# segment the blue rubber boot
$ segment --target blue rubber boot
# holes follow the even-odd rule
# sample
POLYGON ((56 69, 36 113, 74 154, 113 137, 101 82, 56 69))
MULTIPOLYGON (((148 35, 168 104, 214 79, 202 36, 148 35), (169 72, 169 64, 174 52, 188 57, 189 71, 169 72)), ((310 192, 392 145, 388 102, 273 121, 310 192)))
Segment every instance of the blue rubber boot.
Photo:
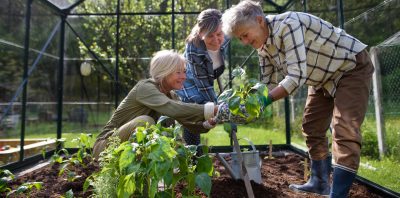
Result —
POLYGON ((330 191, 329 178, 331 166, 331 158, 330 156, 323 160, 311 160, 311 176, 309 180, 305 184, 301 185, 293 184, 289 185, 289 188, 294 191, 298 192, 313 193, 325 196, 329 196, 330 191))
POLYGON ((332 179, 332 189, 330 193, 330 198, 346 198, 348 195, 351 186, 356 175, 356 173, 348 171, 338 167, 335 167, 333 172, 332 179))

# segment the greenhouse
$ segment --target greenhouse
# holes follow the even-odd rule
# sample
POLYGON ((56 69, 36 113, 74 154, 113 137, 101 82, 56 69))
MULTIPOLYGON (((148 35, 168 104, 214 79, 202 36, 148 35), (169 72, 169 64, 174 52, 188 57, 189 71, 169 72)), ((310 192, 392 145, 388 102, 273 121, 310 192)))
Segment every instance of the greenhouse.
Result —
MULTIPOLYGON (((366 1, 346 0, 203 0, 0 0, 0 197, 321 197, 400 197, 400 61, 400 0, 370 0, 366 1), (261 6, 260 13, 265 15, 247 23, 235 23, 248 12, 234 10, 240 5, 261 6), (348 38, 347 34, 354 37, 353 43, 329 40, 336 35, 348 38), (323 78, 330 74, 329 80, 318 82, 311 75, 315 68, 323 78), (291 90, 288 79, 298 79, 301 85, 291 90), (192 81, 199 95, 189 96, 192 81), (218 25, 200 23, 216 18, 218 25), (276 76, 279 80, 276 88, 269 88, 276 76), (326 61, 328 66, 322 69, 318 63, 326 61), (206 48, 197 51, 197 41, 206 48), (205 56, 209 62, 195 63, 205 56), (371 66, 369 74, 364 64, 360 60, 371 66), (333 70, 338 62, 345 66, 333 70), (321 136, 314 134, 313 130, 323 132, 321 136), (259 34, 264 35, 262 42, 258 42, 259 34), (307 41, 311 33, 317 37, 307 41), (293 64, 302 69, 290 68, 293 64), (296 23, 301 28, 293 28, 296 23), (345 174, 347 179, 339 179, 345 174), (299 31, 303 37, 299 40, 299 31)), ((252 9, 249 16, 257 15, 252 9)))

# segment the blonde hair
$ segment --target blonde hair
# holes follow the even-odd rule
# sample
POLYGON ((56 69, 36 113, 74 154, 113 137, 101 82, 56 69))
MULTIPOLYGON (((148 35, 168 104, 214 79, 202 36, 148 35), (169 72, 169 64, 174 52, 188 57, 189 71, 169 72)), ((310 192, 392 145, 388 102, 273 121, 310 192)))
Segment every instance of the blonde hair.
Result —
POLYGON ((207 36, 207 35, 216 31, 221 23, 221 18, 222 14, 219 10, 215 9, 208 9, 204 10, 198 15, 196 24, 195 25, 191 31, 190 35, 186 38, 186 42, 188 43, 192 42, 198 47, 202 38, 200 38, 200 33, 204 32, 206 34, 203 36, 207 36))
POLYGON ((222 16, 222 30, 227 36, 232 37, 235 30, 245 24, 249 24, 257 22, 256 21, 256 17, 259 16, 265 16, 262 8, 260 2, 257 2, 249 0, 244 0, 235 5, 234 5, 230 8, 226 10, 222 16))
POLYGON ((161 84, 164 79, 164 78, 173 73, 177 71, 184 71, 185 69, 185 58, 180 54, 172 50, 163 50, 156 52, 151 60, 150 65, 150 70, 149 72, 152 79, 157 82, 161 84))

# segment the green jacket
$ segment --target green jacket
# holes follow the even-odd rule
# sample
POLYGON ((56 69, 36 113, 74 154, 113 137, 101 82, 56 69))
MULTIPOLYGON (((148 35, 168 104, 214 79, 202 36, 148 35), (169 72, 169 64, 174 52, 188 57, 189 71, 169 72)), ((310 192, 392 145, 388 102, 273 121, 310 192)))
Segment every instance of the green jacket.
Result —
POLYGON ((115 129, 117 129, 126 123, 135 118, 142 115, 147 115, 152 117, 156 122, 161 115, 163 115, 175 119, 185 127, 199 133, 204 133, 210 131, 203 127, 202 123, 204 120, 204 105, 180 102, 175 93, 171 90, 171 98, 160 92, 158 84, 153 79, 146 79, 138 82, 132 89, 120 104, 104 128, 102 132, 98 137, 98 139, 105 139, 112 135, 115 129))

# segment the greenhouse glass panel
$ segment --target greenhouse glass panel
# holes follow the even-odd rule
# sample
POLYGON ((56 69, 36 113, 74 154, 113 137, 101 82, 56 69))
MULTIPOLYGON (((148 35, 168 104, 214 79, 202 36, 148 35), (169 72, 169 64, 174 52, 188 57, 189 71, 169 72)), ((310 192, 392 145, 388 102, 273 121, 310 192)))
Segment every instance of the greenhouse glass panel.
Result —
MULTIPOLYGON (((370 46, 377 45, 394 34, 399 30, 399 17, 400 1, 398 0, 392 0, 390 1, 378 1, 379 4, 374 7, 368 8, 370 9, 365 8, 363 13, 358 14, 358 12, 348 18, 345 18, 345 30, 351 34, 355 36, 360 40, 370 46)), ((345 13, 347 13, 348 7, 345 8, 345 13)))
POLYGON ((222 10, 226 9, 226 1, 224 0, 208 0, 202 1, 188 0, 190 1, 184 0, 175 0, 175 12, 196 12, 200 13, 201 11, 209 8, 213 8, 218 9, 222 11, 222 10))
POLYGON ((66 147, 77 146, 69 141, 76 138, 78 133, 92 133, 94 140, 98 133, 106 122, 114 109, 114 97, 115 92, 114 83, 115 70, 116 26, 116 16, 98 15, 84 16, 70 15, 67 20, 66 37, 66 54, 64 68, 64 74, 63 123, 63 135, 66 139, 66 147))
POLYGON ((0 34, 0 67, 2 71, 0 74, 0 120, 0 166, 19 160, 19 151, 20 141, 19 137, 21 124, 21 94, 17 94, 22 92, 22 85, 21 85, 23 73, 24 61, 22 57, 24 57, 24 28, 25 8, 24 1, 4 1, 0 6, 0 34))
POLYGON ((107 14, 112 14, 116 13, 117 4, 117 0, 85 0, 73 9, 71 11, 72 14, 94 14, 98 15, 107 14))
POLYGON ((171 12, 172 10, 172 0, 158 0, 146 1, 134 0, 131 0, 127 1, 121 1, 121 7, 120 9, 122 13, 153 13, 155 12, 160 13, 171 12))
POLYGON ((55 148, 57 125, 55 121, 57 120, 57 109, 56 107, 58 83, 58 73, 60 29, 60 18, 43 4, 35 2, 32 4, 30 38, 30 46, 34 51, 30 52, 29 65, 31 73, 27 82, 27 99, 25 129, 25 140, 24 159, 36 155, 42 155, 43 151, 48 151, 55 148))
POLYGON ((47 1, 61 9, 65 9, 69 7, 79 1, 80 0, 47 0, 47 1))

